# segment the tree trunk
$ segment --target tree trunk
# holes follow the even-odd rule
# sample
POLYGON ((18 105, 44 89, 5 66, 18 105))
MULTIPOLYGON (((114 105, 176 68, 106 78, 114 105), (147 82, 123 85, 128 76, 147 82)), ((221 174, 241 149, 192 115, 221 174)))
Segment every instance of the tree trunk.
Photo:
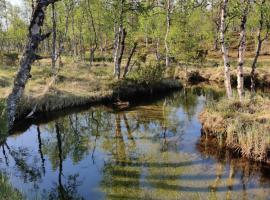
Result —
POLYGON ((259 30, 258 37, 258 44, 257 44, 255 56, 252 64, 251 77, 251 91, 254 92, 255 90, 255 78, 256 80, 255 74, 257 62, 259 57, 263 41, 264 40, 259 39, 261 38, 261 33, 259 30))
POLYGON ((117 76, 119 67, 118 66, 118 62, 117 62, 120 52, 120 48, 121 36, 123 31, 123 27, 121 24, 119 27, 119 30, 117 34, 116 44, 116 48, 114 52, 114 75, 117 76))
POLYGON ((158 37, 156 44, 156 57, 157 61, 160 61, 160 57, 159 48, 160 44, 159 46, 160 40, 158 37))
POLYGON ((167 7, 166 22, 166 31, 165 40, 166 56, 166 67, 170 66, 169 65, 169 51, 168 38, 170 30, 171 20, 171 0, 167 0, 167 7))
POLYGON ((113 58, 115 58, 116 50, 117 50, 118 38, 118 32, 119 32, 117 28, 117 22, 115 18, 114 20, 114 36, 113 47, 112 54, 113 58))
POLYGON ((227 8, 228 0, 223 0, 223 3, 221 13, 221 22, 220 33, 221 43, 221 47, 224 63, 224 78, 225 86, 228 98, 232 98, 231 78, 230 71, 230 67, 228 55, 228 52, 225 41, 226 26, 227 8))
POLYGON ((135 42, 133 47, 129 55, 127 63, 124 70, 123 78, 125 78, 128 72, 129 72, 129 68, 131 60, 133 56, 137 46, 137 42, 135 42))
POLYGON ((55 5, 56 4, 52 3, 52 18, 51 16, 52 22, 52 27, 53 25, 52 30, 52 54, 51 58, 52 62, 52 74, 55 74, 56 72, 56 68, 55 70, 56 66, 55 67, 56 63, 56 41, 57 37, 56 32, 56 16, 55 5))
POLYGON ((94 60, 94 58, 95 52, 98 46, 97 38, 97 34, 94 22, 94 20, 92 12, 90 5, 90 4, 89 0, 88 1, 88 11, 90 19, 88 17, 89 29, 90 27, 90 23, 94 33, 94 46, 91 45, 90 50, 90 65, 91 67, 94 60))
POLYGON ((59 0, 44 0, 42 1, 38 1, 30 22, 28 40, 22 57, 20 63, 20 67, 16 76, 14 80, 14 85, 11 93, 8 98, 7 103, 8 123, 9 129, 12 129, 16 116, 18 104, 23 95, 26 84, 28 80, 31 76, 30 71, 31 73, 31 66, 35 60, 42 58, 35 54, 41 41, 45 40, 51 33, 44 34, 40 34, 41 28, 43 25, 45 14, 46 7, 50 4, 55 2, 59 0))
POLYGON ((77 42, 75 32, 75 28, 74 13, 74 9, 73 7, 71 13, 73 13, 71 17, 73 18, 71 18, 72 30, 73 39, 72 41, 73 55, 73 59, 74 61, 77 56, 78 54, 77 46, 77 42))
POLYGON ((32 14, 33 14, 35 6, 35 4, 34 0, 31 0, 31 4, 32 14))
POLYGON ((123 29, 121 36, 121 44, 120 49, 119 56, 117 60, 117 78, 120 79, 121 73, 121 67, 122 59, 125 47, 125 40, 127 33, 125 29, 123 29))
POLYGON ((260 55, 261 50, 263 42, 268 38, 269 34, 269 27, 267 27, 267 31, 265 36, 266 37, 262 38, 262 32, 264 24, 264 14, 262 9, 265 3, 265 0, 263 0, 261 3, 260 13, 259 28, 258 32, 257 39, 258 44, 257 44, 255 56, 252 64, 251 77, 251 91, 254 92, 255 92, 255 74, 257 62, 260 55))
MULTIPOLYGON (((242 101, 244 93, 244 77, 243 72, 244 58, 244 54, 246 46, 246 26, 247 18, 249 7, 249 1, 251 0, 247 0, 247 4, 244 10, 241 21, 240 30, 240 40, 238 54, 238 58, 237 77, 237 88, 240 101, 242 101)), ((241 2, 244 3, 246 2, 241 2)))
POLYGON ((214 46, 214 50, 217 51, 219 50, 219 34, 220 24, 219 23, 215 23, 216 26, 215 30, 216 28, 215 33, 215 37, 214 46))
POLYGON ((125 0, 121 0, 121 7, 119 19, 119 27, 118 32, 116 38, 117 36, 115 43, 116 41, 115 47, 116 47, 114 51, 114 75, 120 78, 120 73, 119 58, 121 55, 121 44, 120 44, 123 39, 122 37, 124 32, 123 25, 123 20, 124 8, 124 4, 125 0))

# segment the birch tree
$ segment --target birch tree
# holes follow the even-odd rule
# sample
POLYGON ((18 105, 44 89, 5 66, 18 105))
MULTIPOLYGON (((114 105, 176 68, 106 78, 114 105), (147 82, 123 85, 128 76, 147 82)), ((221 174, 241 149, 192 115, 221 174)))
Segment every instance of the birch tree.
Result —
POLYGON ((36 4, 30 23, 29 27, 28 40, 22 57, 20 62, 20 66, 16 76, 14 80, 14 83, 12 91, 8 98, 7 102, 8 124, 10 130, 13 126, 15 121, 18 104, 21 99, 23 95, 25 86, 26 86, 27 82, 31 76, 31 65, 37 60, 42 59, 42 57, 36 54, 39 44, 44 40, 50 36, 51 32, 43 34, 41 34, 41 29, 43 25, 46 13, 46 9, 49 5, 58 1, 59 0, 39 0, 36 4))
POLYGON ((258 7, 259 23, 258 31, 256 40, 257 40, 256 50, 254 58, 252 64, 251 68, 252 68, 250 76, 251 76, 251 89, 254 93, 255 89, 255 73, 258 60, 262 47, 264 41, 269 38, 270 24, 270 3, 265 0, 260 0, 255 2, 256 6, 258 7))
POLYGON ((56 56, 57 58, 56 51, 56 40, 57 35, 56 31, 57 33, 56 26, 57 28, 56 19, 56 15, 55 4, 53 3, 51 4, 52 8, 51 12, 52 28, 52 53, 51 57, 52 61, 52 73, 55 74, 56 72, 55 66, 56 64, 56 56))
POLYGON ((240 31, 240 39, 238 53, 238 58, 237 77, 237 88, 240 101, 242 101, 244 93, 244 77, 243 72, 244 58, 244 54, 246 46, 246 30, 247 16, 249 11, 250 1, 251 0, 241 0, 242 6, 244 3, 244 8, 243 13, 241 18, 240 31))
POLYGON ((92 27, 92 30, 94 34, 94 45, 91 44, 90 47, 90 67, 91 67, 94 60, 95 52, 96 51, 98 47, 97 34, 96 27, 95 25, 93 16, 91 7, 90 2, 91 1, 87 0, 87 13, 88 27, 90 32, 92 27))
POLYGON ((166 11, 166 32, 164 40, 165 44, 166 54, 166 67, 170 66, 169 65, 169 52, 168 37, 170 32, 171 22, 171 15, 172 5, 171 0, 167 0, 166 11))
POLYGON ((120 5, 119 21, 119 25, 118 32, 116 34, 115 48, 114 53, 114 75, 118 77, 119 79, 121 72, 121 66, 119 64, 119 59, 121 48, 121 44, 122 36, 124 35, 123 32, 124 31, 123 28, 124 6, 125 0, 121 0, 120 5))
POLYGON ((228 51, 225 40, 226 28, 227 9, 228 3, 229 0, 223 0, 223 4, 221 10, 220 36, 221 42, 221 47, 224 64, 224 79, 226 91, 228 98, 232 98, 232 93, 231 80, 230 69, 230 65, 228 55, 228 51))

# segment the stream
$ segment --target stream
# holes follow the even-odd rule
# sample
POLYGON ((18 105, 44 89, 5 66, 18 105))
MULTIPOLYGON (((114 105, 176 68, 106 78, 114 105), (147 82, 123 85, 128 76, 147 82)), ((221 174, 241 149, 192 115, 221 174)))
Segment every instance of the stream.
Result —
POLYGON ((44 121, 40 120, 8 137, 0 146, 0 172, 6 175, 11 186, 21 192, 26 199, 116 199, 125 199, 129 200, 138 199, 172 200, 185 199, 270 199, 270 169, 262 164, 250 162, 221 148, 220 140, 201 136, 201 125, 197 117, 207 102, 218 98, 224 94, 208 88, 195 87, 189 89, 185 89, 151 102, 147 101, 132 106, 124 111, 117 111, 104 106, 96 106, 73 112, 63 114, 44 121))

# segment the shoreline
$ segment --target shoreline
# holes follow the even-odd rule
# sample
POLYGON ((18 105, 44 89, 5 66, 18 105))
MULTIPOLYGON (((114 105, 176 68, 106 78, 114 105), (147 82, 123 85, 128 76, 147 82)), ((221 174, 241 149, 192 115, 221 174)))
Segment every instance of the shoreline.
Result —
MULTIPOLYGON (((221 67, 203 67, 199 68, 192 68, 188 69, 187 76, 184 68, 177 68, 176 78, 181 79, 179 80, 184 81, 192 84, 208 82, 209 84, 214 83, 220 85, 224 85, 224 69, 221 67)), ((270 74, 268 69, 262 68, 258 68, 256 72, 255 83, 257 89, 264 89, 269 90, 270 86, 270 74)), ((246 88, 250 88, 251 83, 251 79, 250 72, 245 69, 244 74, 244 83, 246 88)), ((233 68, 232 67, 231 74, 231 78, 232 86, 236 86, 237 84, 237 70, 233 68)))
MULTIPOLYGON (((32 124, 36 124, 35 119, 45 117, 45 119, 50 118, 50 114, 58 116, 62 116, 62 114, 70 111, 71 110, 79 110, 92 107, 90 106, 105 106, 114 109, 113 104, 119 97, 125 101, 130 101, 132 107, 134 105, 141 101, 149 100, 149 96, 156 98, 159 98, 172 92, 183 88, 181 84, 177 81, 169 79, 166 79, 157 84, 150 86, 135 84, 131 82, 128 84, 124 83, 120 83, 109 95, 100 97, 78 97, 79 101, 74 101, 74 99, 69 100, 66 96, 65 103, 62 107, 49 107, 56 102, 50 101, 45 101, 48 97, 44 97, 44 101, 46 104, 40 104, 35 113, 33 118, 24 118, 31 110, 31 105, 34 105, 35 101, 28 102, 28 107, 24 107, 24 112, 22 112, 20 117, 16 121, 16 125, 12 131, 15 135, 19 131, 23 130, 32 124)), ((258 157, 262 155, 246 154, 242 153, 242 146, 235 141, 227 141, 228 135, 227 131, 228 125, 233 120, 235 120, 234 116, 222 116, 221 112, 211 110, 207 104, 201 113, 200 112, 199 120, 202 126, 202 133, 201 137, 207 136, 215 138, 219 141, 221 139, 224 144, 223 146, 224 150, 228 150, 232 153, 249 160, 270 165, 270 156, 258 157)), ((239 106, 238 101, 233 101, 230 106, 239 106)), ((57 101, 63 101, 63 97, 58 97, 57 101)), ((216 101, 224 103, 224 99, 216 101)), ((270 150, 267 147, 266 153, 270 150)), ((50 100, 56 99, 54 97, 50 100)), ((262 118, 260 120, 265 121, 262 118)))
POLYGON ((248 99, 251 97, 247 97, 242 104, 237 100, 226 100, 225 98, 217 102, 211 102, 212 105, 208 104, 200 114, 199 119, 202 126, 202 135, 206 135, 217 138, 219 140, 224 140, 225 148, 229 149, 233 152, 238 153, 242 156, 254 161, 270 163, 270 138, 269 134, 270 126, 270 116, 267 112, 270 108, 270 102, 269 98, 257 95, 255 99, 248 99), (229 111, 235 109, 235 114, 229 111))
MULTIPOLYGON (((15 128, 17 123, 26 119, 27 116, 33 109, 36 105, 34 115, 45 115, 51 112, 58 112, 64 110, 71 109, 75 109, 80 107, 98 105, 104 105, 112 107, 114 103, 121 99, 121 101, 128 101, 131 105, 141 100, 145 99, 149 100, 148 97, 159 97, 167 94, 174 91, 181 90, 182 86, 180 82, 176 80, 170 79, 165 79, 157 83, 149 85, 143 84, 137 84, 133 82, 129 81, 122 81, 110 91, 107 91, 105 95, 101 96, 98 95, 94 96, 70 96, 63 94, 59 93, 53 94, 49 93, 40 98, 35 99, 33 98, 23 99, 19 106, 18 112, 15 123, 15 128)), ((104 94, 104 90, 102 93, 104 94)))

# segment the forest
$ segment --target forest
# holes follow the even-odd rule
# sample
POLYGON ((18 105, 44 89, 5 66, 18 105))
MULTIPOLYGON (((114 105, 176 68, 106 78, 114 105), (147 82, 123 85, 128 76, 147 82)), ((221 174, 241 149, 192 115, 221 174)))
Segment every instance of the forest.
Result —
POLYGON ((270 194, 269 166, 270 162, 270 6, 270 0, 0 0, 0 189, 0 199, 156 199, 267 199, 270 194))

